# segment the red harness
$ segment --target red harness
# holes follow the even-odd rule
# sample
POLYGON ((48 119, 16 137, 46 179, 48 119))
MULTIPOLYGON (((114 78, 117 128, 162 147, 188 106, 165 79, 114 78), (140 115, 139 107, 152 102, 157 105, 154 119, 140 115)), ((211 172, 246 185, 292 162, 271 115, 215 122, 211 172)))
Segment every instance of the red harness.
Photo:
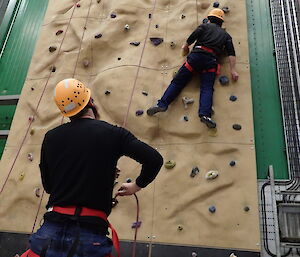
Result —
MULTIPOLYGON (((82 207, 81 211, 79 215, 80 216, 89 216, 98 217, 104 220, 108 223, 108 225, 112 232, 112 237, 113 245, 117 253, 117 257, 120 257, 120 249, 118 236, 116 231, 108 221, 107 216, 103 211, 82 207)), ((63 214, 71 215, 75 215, 76 210, 76 206, 72 206, 64 207, 55 206, 50 210, 52 211, 63 214)), ((38 257, 40 256, 36 254, 29 249, 24 253, 20 256, 23 257, 38 257)), ((112 255, 107 256, 108 257, 112 255)))

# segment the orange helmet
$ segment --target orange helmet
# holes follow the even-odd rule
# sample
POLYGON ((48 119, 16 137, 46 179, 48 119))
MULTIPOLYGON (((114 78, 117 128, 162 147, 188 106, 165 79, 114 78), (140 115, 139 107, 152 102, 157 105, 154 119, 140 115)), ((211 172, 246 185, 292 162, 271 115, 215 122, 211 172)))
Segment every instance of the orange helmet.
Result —
POLYGON ((59 82, 56 86, 55 90, 54 97, 56 104, 61 111, 64 116, 69 117, 73 116, 77 114, 89 103, 91 92, 83 83, 78 80, 71 78, 65 79, 59 82))
POLYGON ((216 9, 213 9, 209 12, 208 17, 211 16, 217 17, 218 18, 224 21, 224 16, 223 18, 224 14, 224 11, 218 8, 214 8, 216 9))

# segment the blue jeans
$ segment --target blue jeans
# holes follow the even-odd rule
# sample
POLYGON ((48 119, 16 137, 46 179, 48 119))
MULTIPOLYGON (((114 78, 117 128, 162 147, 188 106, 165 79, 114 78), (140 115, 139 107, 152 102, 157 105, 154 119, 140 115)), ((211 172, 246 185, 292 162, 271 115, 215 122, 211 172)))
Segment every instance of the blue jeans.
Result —
POLYGON ((107 255, 111 253, 112 247, 112 243, 110 239, 104 235, 100 234, 95 228, 95 230, 84 228, 80 228, 78 227, 76 223, 72 221, 68 222, 55 222, 45 221, 41 228, 35 233, 31 235, 30 240, 30 249, 36 254, 40 255, 43 249, 43 248, 47 248, 45 257, 66 257, 76 237, 78 230, 80 230, 80 238, 79 243, 76 250, 76 254, 72 257, 102 257, 107 255))
MULTIPOLYGON (((194 70, 196 72, 200 73, 200 83, 201 81, 199 104, 199 108, 198 113, 199 117, 204 115, 205 116, 211 117, 211 111, 213 99, 214 84, 216 73, 212 72, 201 73, 204 69, 205 70, 217 67, 217 63, 216 58, 211 55, 199 52, 195 53, 188 54, 187 61, 194 70)), ((193 73, 190 71, 183 65, 178 72, 164 93, 164 94, 160 100, 158 100, 158 106, 164 108, 168 108, 169 104, 176 98, 191 79, 193 77, 193 73)))

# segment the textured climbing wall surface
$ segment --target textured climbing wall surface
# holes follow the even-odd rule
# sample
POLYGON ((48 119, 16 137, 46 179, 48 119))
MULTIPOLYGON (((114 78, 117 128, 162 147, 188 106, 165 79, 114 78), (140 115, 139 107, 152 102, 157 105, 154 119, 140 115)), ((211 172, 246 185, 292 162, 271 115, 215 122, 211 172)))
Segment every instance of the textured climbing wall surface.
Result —
MULTIPOLYGON (((164 157, 165 161, 176 160, 176 166, 172 169, 162 168, 157 180, 139 193, 141 209, 140 218, 142 225, 138 233, 138 240, 174 244, 243 249, 256 251, 260 250, 256 173, 248 51, 245 1, 220 1, 221 7, 228 5, 231 11, 226 15, 226 30, 233 36, 237 54, 237 68, 240 74, 239 82, 223 86, 216 82, 214 100, 215 119, 218 125, 218 130, 210 130, 200 122, 197 116, 199 89, 199 82, 197 76, 183 91, 179 98, 170 106, 168 111, 153 117, 134 115, 137 110, 145 110, 156 102, 172 79, 173 74, 183 63, 180 46, 212 8, 212 1, 146 0, 142 1, 124 0, 83 0, 74 5, 74 1, 50 0, 35 52, 15 115, 5 150, 0 165, 0 231, 30 232, 38 228, 47 199, 42 190, 38 166, 41 141, 46 131, 64 122, 53 101, 53 90, 57 82, 68 77, 75 77, 91 87, 102 118, 107 121, 128 128, 138 137, 156 147, 164 157), (183 96, 193 97, 196 101, 185 109, 181 100, 183 96), (205 175, 210 170, 218 170, 219 176, 213 180, 206 180, 205 175), (148 38, 161 37, 165 41, 155 47, 148 38), (201 170, 194 178, 190 177, 191 169, 196 166, 201 170), (241 124, 242 130, 233 130, 233 124, 241 124), (231 94, 238 97, 234 102, 229 100, 231 94), (53 53, 48 50, 50 46, 57 47, 53 53), (140 42, 139 46, 129 45, 134 41, 140 42), (208 211, 211 206, 215 207, 215 213, 208 211), (130 30, 123 29, 127 23, 130 30), (175 42, 175 47, 170 47, 171 42, 175 42), (235 166, 228 165, 234 160, 235 166), (186 114, 188 121, 182 119, 186 114)), ((113 210, 111 221, 118 229, 121 239, 133 239, 131 225, 135 220, 135 202, 133 197, 119 198, 119 203, 113 210)), ((121 169, 120 184, 128 177, 135 178, 141 168, 139 164, 127 158, 122 158, 117 166, 121 169)), ((229 76, 228 63, 224 59, 221 74, 229 76)))

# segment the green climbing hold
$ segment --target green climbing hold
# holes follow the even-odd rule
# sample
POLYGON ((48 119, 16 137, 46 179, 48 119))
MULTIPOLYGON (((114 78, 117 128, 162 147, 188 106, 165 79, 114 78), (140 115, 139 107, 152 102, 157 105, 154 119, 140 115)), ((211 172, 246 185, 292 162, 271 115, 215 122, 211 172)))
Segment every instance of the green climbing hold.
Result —
POLYGON ((176 166, 176 162, 174 160, 170 160, 168 161, 164 164, 164 165, 166 169, 171 169, 175 167, 176 166))

